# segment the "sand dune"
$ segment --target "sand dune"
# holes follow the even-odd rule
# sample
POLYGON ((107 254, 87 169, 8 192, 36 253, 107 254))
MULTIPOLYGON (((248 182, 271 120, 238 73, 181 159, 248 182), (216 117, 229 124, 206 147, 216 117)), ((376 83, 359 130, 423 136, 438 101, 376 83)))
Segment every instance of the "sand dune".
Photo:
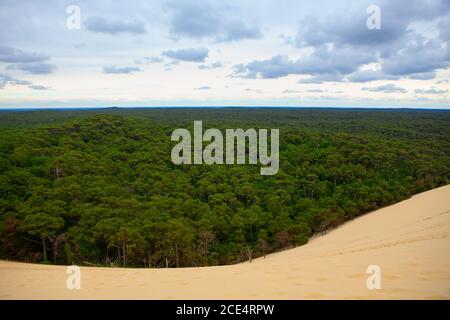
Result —
POLYGON ((294 299, 450 299, 450 185, 414 196, 410 199, 368 214, 348 223, 324 236, 317 237, 304 246, 272 255, 239 265, 215 267, 175 269, 114 269, 81 267, 81 290, 67 290, 66 285, 66 267, 37 265, 1 261, 0 266, 0 299, 294 299), (381 290, 369 290, 366 285, 367 277, 366 270, 369 265, 378 265, 381 269, 381 290))

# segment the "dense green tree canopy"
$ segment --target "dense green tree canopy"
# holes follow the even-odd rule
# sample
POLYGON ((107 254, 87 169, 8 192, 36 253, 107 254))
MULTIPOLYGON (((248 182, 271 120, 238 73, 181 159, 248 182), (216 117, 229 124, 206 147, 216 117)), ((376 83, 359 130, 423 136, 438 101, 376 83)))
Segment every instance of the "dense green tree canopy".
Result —
POLYGON ((279 250, 306 243, 312 234, 325 232, 354 217, 407 198, 416 193, 447 184, 450 179, 450 112, 440 111, 389 110, 247 109, 224 108, 220 109, 160 109, 0 112, 0 257, 25 261, 47 261, 60 264, 74 263, 112 266, 167 267, 201 266, 236 263, 279 250), (203 120, 204 127, 227 128, 280 128, 280 170, 275 176, 261 176, 256 165, 174 165, 169 158, 174 143, 169 140, 172 130, 182 127, 192 129, 193 120, 203 120))

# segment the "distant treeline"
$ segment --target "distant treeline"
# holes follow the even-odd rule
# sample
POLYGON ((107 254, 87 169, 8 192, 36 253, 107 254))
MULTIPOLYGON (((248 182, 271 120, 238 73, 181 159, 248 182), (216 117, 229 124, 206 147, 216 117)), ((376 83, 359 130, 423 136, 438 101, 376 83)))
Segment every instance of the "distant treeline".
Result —
POLYGON ((255 109, 222 108, 218 109, 112 109, 105 110, 0 112, 0 258, 25 261, 64 264, 149 267, 186 267, 237 263, 283 249, 305 244, 314 233, 323 233, 357 216, 407 198, 416 193, 447 184, 450 180, 450 112, 417 110, 255 109), (193 120, 202 120, 205 128, 280 128, 280 170, 275 176, 261 176, 257 165, 174 165, 169 156, 175 143, 170 141, 171 131, 182 126, 192 130, 193 120))

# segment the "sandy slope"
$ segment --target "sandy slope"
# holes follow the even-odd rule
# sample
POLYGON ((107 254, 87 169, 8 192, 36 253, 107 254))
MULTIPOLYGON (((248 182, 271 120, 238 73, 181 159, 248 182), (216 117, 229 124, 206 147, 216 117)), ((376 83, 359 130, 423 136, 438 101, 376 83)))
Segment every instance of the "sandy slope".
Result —
POLYGON ((81 299, 234 299, 321 299, 325 298, 390 299, 407 298, 450 299, 450 185, 444 187, 417 195, 410 199, 356 219, 322 237, 315 238, 305 246, 271 255, 266 258, 239 265, 218 267, 175 269, 127 269, 81 268, 81 290, 70 290, 66 288, 66 267, 5 262, 0 262, 0 299, 24 298, 39 299, 81 299), (382 290, 368 290, 366 284, 368 265, 380 265, 382 274, 382 290))

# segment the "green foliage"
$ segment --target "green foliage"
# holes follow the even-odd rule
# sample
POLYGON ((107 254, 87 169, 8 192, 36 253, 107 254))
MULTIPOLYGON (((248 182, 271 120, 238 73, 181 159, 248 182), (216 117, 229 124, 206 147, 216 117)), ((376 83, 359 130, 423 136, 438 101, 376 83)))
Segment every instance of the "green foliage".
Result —
POLYGON ((63 218, 51 216, 45 213, 39 213, 37 214, 27 215, 24 220, 22 225, 22 229, 31 235, 39 238, 40 239, 46 239, 56 235, 58 231, 62 228, 64 224, 63 218))
POLYGON ((120 109, 81 111, 0 112, 0 257, 26 261, 51 261, 58 264, 85 263, 108 266, 169 267, 203 266, 235 263, 286 248, 305 244, 313 233, 324 233, 348 220, 370 211, 405 199, 416 193, 447 184, 450 179, 450 112, 439 111, 277 109, 223 109, 120 109), (192 128, 193 120, 203 119, 204 127, 229 128, 280 128, 280 172, 274 176, 260 176, 258 167, 249 165, 175 166, 170 159, 171 147, 170 134, 176 127, 192 128))
POLYGON ((47 241, 54 238, 57 235, 59 230, 64 226, 64 220, 59 217, 52 216, 46 213, 37 213, 35 214, 26 215, 21 226, 21 229, 31 235, 36 237, 42 241, 43 257, 44 261, 47 261, 47 241))

